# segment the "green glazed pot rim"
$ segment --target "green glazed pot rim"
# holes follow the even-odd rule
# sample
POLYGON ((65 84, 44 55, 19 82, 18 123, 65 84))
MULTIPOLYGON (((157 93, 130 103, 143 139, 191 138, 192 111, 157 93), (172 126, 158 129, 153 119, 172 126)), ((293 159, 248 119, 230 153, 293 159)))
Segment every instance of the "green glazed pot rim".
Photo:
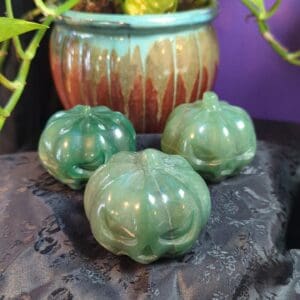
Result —
POLYGON ((218 4, 217 0, 211 0, 209 5, 203 8, 180 12, 161 14, 151 14, 139 16, 135 16, 118 14, 110 14, 90 13, 74 11, 69 11, 63 14, 56 22, 59 23, 65 23, 70 25, 83 26, 88 26, 111 29, 113 28, 120 29, 142 29, 165 28, 169 28, 185 26, 202 25, 211 22, 216 17, 218 9, 218 4))

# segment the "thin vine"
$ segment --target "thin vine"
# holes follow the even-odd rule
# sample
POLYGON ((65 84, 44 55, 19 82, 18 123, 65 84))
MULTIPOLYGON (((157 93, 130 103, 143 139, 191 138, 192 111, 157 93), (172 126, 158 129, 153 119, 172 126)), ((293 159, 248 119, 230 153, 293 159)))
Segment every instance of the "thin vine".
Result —
POLYGON ((300 51, 291 52, 277 40, 275 36, 273 35, 267 22, 277 11, 282 1, 280 0, 275 0, 272 6, 268 10, 264 0, 241 0, 243 4, 247 7, 255 18, 258 25, 259 30, 263 37, 271 46, 275 51, 277 53, 286 61, 293 65, 300 66, 300 51))
MULTIPOLYGON (((12 38, 13 44, 16 50, 17 55, 21 61, 19 69, 15 79, 13 80, 8 79, 1 71, 5 56, 6 55, 9 43, 7 40, 3 42, 0 49, 0 83, 5 87, 12 92, 5 106, 0 108, 0 132, 3 127, 7 118, 9 117, 17 104, 22 94, 25 87, 27 78, 32 60, 35 56, 40 43, 45 34, 47 29, 54 19, 77 4, 78 0, 69 0, 58 6, 48 7, 40 0, 35 0, 39 10, 45 17, 42 24, 46 26, 45 28, 37 30, 26 49, 24 49, 18 36, 12 38)), ((7 17, 12 18, 14 17, 11 0, 5 0, 5 2, 7 17)))

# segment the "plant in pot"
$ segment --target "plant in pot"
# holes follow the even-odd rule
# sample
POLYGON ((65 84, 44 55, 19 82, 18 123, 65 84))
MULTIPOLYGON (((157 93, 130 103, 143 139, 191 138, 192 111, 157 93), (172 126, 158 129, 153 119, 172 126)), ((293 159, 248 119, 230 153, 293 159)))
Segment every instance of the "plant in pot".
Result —
POLYGON ((140 1, 125 1, 122 10, 128 14, 117 14, 91 13, 72 11, 66 12, 61 19, 57 21, 51 36, 50 49, 51 65, 56 86, 60 97, 65 107, 69 108, 77 104, 105 105, 122 112, 129 117, 138 132, 161 132, 164 126, 169 113, 179 104, 199 99, 205 90, 212 88, 218 63, 218 49, 216 37, 210 23, 216 14, 216 5, 214 1, 202 8, 180 12, 172 12, 176 6, 176 1, 149 1, 149 6, 144 7, 140 5, 140 1), (156 15, 143 13, 165 12, 170 11, 170 13, 156 15))
MULTIPOLYGON (((52 0, 46 5, 40 0, 34 0, 37 7, 30 15, 34 16, 40 13, 45 16, 42 22, 44 26, 22 23, 13 19, 11 0, 5 0, 8 19, 0 18, 0 34, 1 48, 0 69, 3 62, 8 45, 7 39, 12 38, 21 64, 16 80, 10 80, 2 74, 0 83, 13 92, 6 105, 0 110, 0 129, 11 113, 23 91, 31 61, 35 54, 39 43, 48 25, 55 19, 56 24, 51 37, 51 65, 57 89, 62 101, 67 108, 79 103, 96 105, 101 104, 123 112, 132 120, 138 132, 160 132, 169 113, 178 104, 199 99, 205 90, 211 89, 215 77, 218 60, 218 47, 214 32, 209 23, 216 14, 216 1, 205 1, 181 0, 178 4, 179 10, 188 9, 187 11, 174 12, 178 1, 96 0, 70 0, 54 5, 52 0), (18 35, 29 30, 37 30, 32 42, 25 51, 22 47, 18 35)), ((256 20, 263 36, 284 59, 296 65, 300 65, 300 52, 291 53, 277 41, 270 32, 267 21, 277 10, 281 1, 276 0, 271 8, 267 9, 263 0, 242 0, 256 20)))

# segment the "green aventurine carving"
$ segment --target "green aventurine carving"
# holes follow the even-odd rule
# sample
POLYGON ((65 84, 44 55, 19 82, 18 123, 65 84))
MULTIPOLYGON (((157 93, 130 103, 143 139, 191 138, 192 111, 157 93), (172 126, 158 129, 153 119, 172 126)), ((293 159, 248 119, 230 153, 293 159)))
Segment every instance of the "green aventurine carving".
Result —
POLYGON ((135 131, 130 121, 121 113, 112 111, 108 108, 103 106, 93 107, 79 105, 70 110, 58 112, 50 118, 40 138, 38 151, 41 162, 48 172, 58 180, 74 189, 79 189, 83 187, 93 172, 101 165, 107 162, 110 157, 117 152, 122 151, 135 151, 136 135, 135 131))
POLYGON ((210 214, 211 206, 209 191, 203 179, 196 173, 185 159, 176 155, 168 155, 156 150, 148 149, 138 153, 121 152, 114 155, 107 164, 100 167, 91 177, 87 184, 84 196, 84 203, 85 211, 90 223, 92 231, 97 241, 105 248, 117 255, 127 255, 137 262, 148 264, 163 256, 170 257, 180 255, 187 251, 193 244, 206 223, 210 214))
POLYGON ((184 104, 177 107, 170 115, 163 133, 161 143, 162 150, 167 153, 180 155, 187 159, 195 170, 199 172, 203 177, 211 181, 219 181, 238 172, 252 160, 256 152, 256 136, 252 121, 248 114, 242 109, 219 100, 217 95, 211 91, 204 94, 203 101, 197 101, 191 104, 184 104))

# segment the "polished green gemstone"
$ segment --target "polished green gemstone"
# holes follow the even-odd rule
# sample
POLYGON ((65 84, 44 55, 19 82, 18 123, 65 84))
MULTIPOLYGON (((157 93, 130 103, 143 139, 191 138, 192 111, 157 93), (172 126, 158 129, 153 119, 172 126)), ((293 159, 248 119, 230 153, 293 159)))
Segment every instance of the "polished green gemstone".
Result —
POLYGON ((127 255, 137 262, 144 263, 150 263, 163 256, 171 257, 183 254, 192 246, 208 219, 211 208, 209 190, 203 179, 196 173, 185 159, 180 156, 165 154, 157 150, 148 149, 138 153, 121 152, 114 155, 109 162, 98 169, 91 177, 86 187, 84 198, 84 207, 91 226, 92 231, 97 241, 105 248, 117 255, 127 255))
POLYGON ((130 121, 121 113, 112 111, 108 108, 103 106, 94 107, 78 105, 72 109, 58 112, 50 118, 40 138, 38 151, 41 162, 48 172, 60 181, 74 189, 81 189, 94 171, 101 165, 107 162, 110 157, 117 152, 122 151, 135 151, 136 134, 130 121))
POLYGON ((126 14, 133 15, 155 14, 159 14, 168 12, 172 12, 176 11, 178 2, 178 0, 123 0, 123 9, 126 14))
POLYGON ((212 92, 206 92, 202 101, 197 101, 193 103, 180 105, 171 114, 168 120, 162 136, 161 145, 163 151, 170 154, 177 154, 181 155, 188 160, 194 169, 207 179, 213 181, 219 181, 240 171, 245 165, 249 164, 255 155, 256 151, 256 136, 252 121, 248 114, 242 109, 219 100, 217 95, 212 92))

